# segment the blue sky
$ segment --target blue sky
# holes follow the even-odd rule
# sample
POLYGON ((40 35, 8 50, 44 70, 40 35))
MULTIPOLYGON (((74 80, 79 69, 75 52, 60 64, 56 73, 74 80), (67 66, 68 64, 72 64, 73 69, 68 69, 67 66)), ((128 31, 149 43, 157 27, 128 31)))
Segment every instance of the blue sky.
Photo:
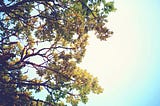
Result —
POLYGON ((104 93, 99 95, 90 95, 89 101, 86 105, 82 104, 79 106, 160 106, 160 83, 159 85, 160 79, 160 41, 160 11, 159 13, 160 8, 159 3, 160 5, 160 0, 115 0, 115 5, 118 10, 114 13, 110 14, 108 20, 109 20, 108 27, 114 31, 114 35, 109 38, 107 42, 101 42, 95 38, 94 39, 93 33, 90 33, 91 37, 90 38, 90 44, 83 62, 81 65, 84 69, 85 68, 95 76, 97 76, 101 85, 102 85, 104 89, 104 93))

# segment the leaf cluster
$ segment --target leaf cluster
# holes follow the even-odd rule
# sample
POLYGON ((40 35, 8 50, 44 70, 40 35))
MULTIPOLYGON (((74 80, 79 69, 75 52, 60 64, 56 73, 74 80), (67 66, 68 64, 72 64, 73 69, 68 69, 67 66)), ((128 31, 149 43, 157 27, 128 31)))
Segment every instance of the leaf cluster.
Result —
POLYGON ((98 80, 85 70, 76 65, 81 62, 84 56, 86 51, 86 47, 88 43, 88 31, 94 30, 97 37, 101 40, 106 40, 113 32, 106 27, 107 17, 110 12, 115 11, 114 7, 113 2, 107 2, 104 0, 7 0, 3 1, 0 1, 0 71, 0 105, 7 106, 15 105, 18 106, 24 105, 29 106, 64 106, 68 104, 68 103, 74 106, 77 106, 79 102, 87 103, 88 99, 88 94, 92 92, 97 94, 102 93, 103 89, 101 87, 98 83, 98 80), (46 90, 46 100, 35 99, 33 95, 46 90), (31 73, 35 73, 34 77, 29 76, 31 73))

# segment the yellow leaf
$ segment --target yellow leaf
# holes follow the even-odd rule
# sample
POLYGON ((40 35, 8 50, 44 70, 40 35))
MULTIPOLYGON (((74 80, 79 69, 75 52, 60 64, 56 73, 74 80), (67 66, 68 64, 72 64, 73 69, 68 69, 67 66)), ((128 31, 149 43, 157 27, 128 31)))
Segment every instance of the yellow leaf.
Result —
POLYGON ((29 77, 27 75, 23 75, 25 76, 21 76, 23 77, 20 79, 25 80, 29 77))
POLYGON ((17 47, 21 50, 23 50, 23 47, 19 41, 17 44, 17 47))

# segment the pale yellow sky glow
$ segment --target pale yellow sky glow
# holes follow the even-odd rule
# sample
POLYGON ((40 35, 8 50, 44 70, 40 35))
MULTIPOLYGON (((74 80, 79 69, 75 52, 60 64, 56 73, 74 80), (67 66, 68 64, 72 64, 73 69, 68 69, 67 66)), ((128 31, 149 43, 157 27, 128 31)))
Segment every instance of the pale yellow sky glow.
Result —
MULTIPOLYGON (((125 5, 124 7, 125 2, 126 2, 130 4, 134 1, 129 1, 117 0, 115 3, 115 7, 118 8, 116 12, 110 14, 108 18, 109 22, 108 23, 108 28, 109 28, 114 31, 114 33, 106 42, 102 42, 94 37, 93 33, 90 33, 89 46, 87 47, 87 51, 82 63, 83 64, 79 65, 86 69, 95 76, 98 77, 100 84, 104 89, 104 93, 97 96, 95 95, 91 95, 91 99, 89 99, 89 104, 84 105, 87 106, 92 106, 95 102, 95 106, 96 106, 96 101, 100 101, 98 103, 102 102, 108 104, 108 106, 128 106, 130 105, 120 105, 125 103, 126 99, 131 100, 131 97, 128 96, 130 91, 129 89, 135 89, 135 91, 133 91, 133 95, 139 92, 140 90, 135 86, 138 85, 144 84, 143 82, 148 78, 148 74, 145 74, 144 71, 139 71, 139 69, 145 70, 145 66, 147 63, 146 56, 150 56, 149 50, 150 50, 149 38, 146 37, 145 39, 148 44, 144 43, 143 39, 141 35, 146 35, 144 34, 146 33, 141 31, 141 25, 139 25, 142 18, 141 19, 141 14, 137 13, 138 9, 134 8, 137 6, 135 4, 131 5, 125 5), (136 83, 136 85, 134 84, 132 83, 136 83), (117 103, 121 104, 117 105, 117 103)), ((104 106, 106 105, 99 104, 99 106, 104 106)), ((80 106, 84 106, 83 104, 80 106)))

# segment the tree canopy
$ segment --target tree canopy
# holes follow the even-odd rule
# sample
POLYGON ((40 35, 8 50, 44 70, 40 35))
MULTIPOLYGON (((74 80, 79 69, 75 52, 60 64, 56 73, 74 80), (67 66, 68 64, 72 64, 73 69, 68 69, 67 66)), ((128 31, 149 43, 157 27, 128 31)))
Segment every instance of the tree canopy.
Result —
POLYGON ((107 17, 109 13, 115 10, 113 2, 107 2, 104 0, 1 0, 0 3, 0 105, 5 106, 65 106, 70 103, 73 106, 77 106, 79 102, 87 103, 88 99, 88 95, 91 91, 96 94, 102 93, 103 90, 99 84, 97 78, 93 76, 84 69, 77 66, 82 60, 85 54, 87 44, 89 35, 88 36, 88 31, 95 31, 95 35, 98 39, 102 40, 106 40, 113 32, 106 27, 107 17), (45 91, 44 96, 47 98, 44 100, 38 99, 34 97, 37 93, 45 91))

